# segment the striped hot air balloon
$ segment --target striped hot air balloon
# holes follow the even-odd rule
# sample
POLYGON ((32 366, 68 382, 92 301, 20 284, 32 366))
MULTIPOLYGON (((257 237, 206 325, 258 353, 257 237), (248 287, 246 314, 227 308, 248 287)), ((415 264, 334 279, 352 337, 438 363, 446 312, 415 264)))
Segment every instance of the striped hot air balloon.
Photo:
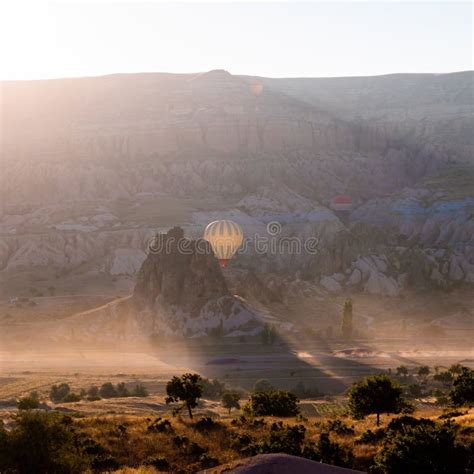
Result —
POLYGON ((220 266, 223 268, 227 267, 229 261, 241 245, 243 241, 243 232, 240 226, 236 223, 230 220, 218 220, 208 224, 204 232, 204 239, 210 243, 214 253, 219 262, 220 266))
POLYGON ((352 208, 352 199, 350 196, 346 195, 339 195, 334 197, 331 201, 331 207, 334 211, 343 212, 350 212, 352 208))

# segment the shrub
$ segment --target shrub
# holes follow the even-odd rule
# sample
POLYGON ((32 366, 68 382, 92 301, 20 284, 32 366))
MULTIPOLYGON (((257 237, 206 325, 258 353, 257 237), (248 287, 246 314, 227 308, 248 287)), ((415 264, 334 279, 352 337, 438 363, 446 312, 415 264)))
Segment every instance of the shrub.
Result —
POLYGON ((452 411, 448 411, 439 416, 438 419, 450 419, 456 417, 462 416, 468 413, 468 412, 452 411))
POLYGON ((131 396, 140 397, 147 397, 149 394, 147 390, 144 385, 140 384, 138 384, 130 391, 131 396))
POLYGON ((186 446, 186 454, 187 454, 193 457, 199 457, 207 451, 207 448, 201 446, 197 443, 192 441, 186 446))
POLYGON ((125 384, 126 383, 120 382, 122 383, 118 383, 116 387, 117 397, 127 397, 131 396, 125 384))
POLYGON ((411 473, 425 473, 436 474, 440 473, 460 474, 466 472, 467 462, 465 450, 456 444, 453 431, 447 427, 440 427, 423 424, 416 426, 405 426, 402 431, 391 437, 387 437, 384 445, 375 458, 375 464, 371 467, 370 472, 375 474, 397 474, 402 472, 411 473))
POLYGON ((229 415, 231 412, 231 408, 239 409, 240 405, 239 401, 241 397, 239 392, 233 391, 227 391, 222 394, 222 398, 221 400, 223 407, 229 410, 229 415))
POLYGON ((106 449, 91 438, 87 437, 81 440, 81 445, 82 449, 85 454, 90 460, 91 468, 95 471, 113 471, 119 468, 119 464, 113 457, 106 449))
POLYGON ((257 447, 253 438, 249 435, 245 433, 231 433, 231 440, 230 444, 231 448, 236 450, 244 455, 255 455, 257 452, 257 447))
POLYGON ((409 372, 407 367, 402 365, 396 368, 396 375, 401 377, 405 378, 407 377, 409 372))
POLYGON ((461 367, 457 373, 458 374, 453 383, 452 389, 449 394, 449 400, 454 406, 458 406, 469 405, 474 403, 474 371, 466 367, 461 367))
POLYGON ((17 402, 17 406, 19 410, 26 410, 35 409, 39 408, 40 404, 38 393, 36 391, 32 391, 29 396, 22 398, 17 402))
POLYGON ((218 465, 220 461, 216 458, 206 453, 205 453, 200 456, 199 461, 200 463, 202 468, 207 469, 205 468, 210 468, 218 465))
POLYGON ((201 432, 205 432, 218 428, 222 427, 223 426, 219 423, 215 422, 211 417, 207 416, 203 417, 194 424, 195 429, 201 432))
POLYGON ((311 441, 305 443, 301 455, 301 457, 315 461, 320 462, 320 456, 319 451, 315 442, 311 441))
POLYGON ((336 420, 330 420, 326 423, 324 427, 323 427, 325 431, 331 432, 332 431, 339 435, 354 435, 354 429, 351 427, 347 426, 344 422, 339 419, 334 419, 336 420))
POLYGON ((284 417, 295 416, 299 413, 298 398, 293 393, 286 391, 280 390, 276 391, 256 392, 252 394, 248 403, 244 407, 244 413, 251 416, 275 416, 284 417))
POLYGON ((146 459, 143 463, 146 466, 151 466, 159 470, 160 471, 167 471, 170 469, 170 465, 168 461, 164 457, 160 456, 156 457, 154 457, 146 459))
POLYGON ((460 364, 453 364, 449 367, 448 371, 454 375, 458 375, 462 373, 465 368, 465 367, 460 364))
POLYGON ((425 382, 430 373, 430 369, 429 366, 422 366, 418 368, 417 375, 425 382))
POLYGON ((446 371, 434 375, 433 378, 434 380, 439 382, 443 384, 445 387, 449 387, 452 385, 453 381, 453 375, 450 371, 446 371))
POLYGON ((68 417, 62 417, 55 414, 33 411, 20 411, 15 419, 15 424, 12 430, 7 433, 4 429, 0 436, 0 451, 3 455, 0 460, 0 472, 31 473, 63 473, 84 472, 90 467, 90 461, 85 453, 79 437, 71 425, 68 417))
POLYGON ((401 431, 407 427, 426 426, 430 426, 435 427, 435 422, 429 419, 423 418, 417 418, 409 416, 403 416, 401 417, 393 418, 387 426, 387 430, 397 431, 401 431))
POLYGON ((241 415, 239 419, 239 423, 246 426, 250 428, 255 428, 255 429, 263 427, 267 425, 267 423, 263 417, 262 418, 258 418, 252 417, 248 418, 243 415, 241 415))
POLYGON ((99 391, 99 395, 103 398, 113 398, 118 396, 117 392, 114 386, 111 382, 106 382, 100 387, 99 391))
POLYGON ((93 401, 100 400, 101 398, 99 394, 99 390, 98 387, 94 386, 91 386, 86 393, 88 402, 89 401, 93 401))
POLYGON ((171 424, 169 420, 158 417, 153 422, 148 425, 147 429, 148 431, 163 432, 169 432, 173 429, 171 424))
POLYGON ((422 388, 420 385, 416 384, 409 384, 407 388, 407 395, 413 398, 419 398, 422 394, 422 388))
MULTIPOLYGON (((474 426, 464 426, 459 429, 459 434, 463 435, 472 436, 474 435, 474 426)), ((472 446, 473 447, 474 449, 474 446, 472 446)))
POLYGON ((50 392, 50 398, 53 402, 57 403, 58 402, 62 402, 64 398, 68 395, 70 391, 70 387, 67 383, 63 383, 59 385, 60 386, 54 385, 52 386, 50 392))
POLYGON ((77 402, 81 400, 81 396, 80 395, 76 393, 71 392, 67 394, 62 400, 63 403, 68 403, 77 402))
POLYGON ((116 435, 120 438, 124 439, 128 438, 128 434, 126 425, 124 424, 119 424, 116 429, 116 435))
POLYGON ((329 433, 321 433, 318 441, 316 447, 320 460, 320 462, 344 467, 351 467, 353 463, 353 456, 352 451, 343 447, 339 443, 330 441, 329 433))
POLYGON ((305 437, 306 428, 302 425, 286 426, 285 427, 281 421, 271 425, 269 435, 257 444, 259 453, 279 453, 281 452, 293 455, 301 455, 303 442, 305 437))
POLYGON ((183 435, 177 435, 173 437, 172 442, 174 446, 180 448, 185 446, 188 445, 189 441, 189 439, 187 436, 183 435))
POLYGON ((373 431, 369 429, 361 433, 361 434, 355 441, 356 444, 375 444, 384 439, 386 433, 385 429, 381 428, 380 428, 373 431))

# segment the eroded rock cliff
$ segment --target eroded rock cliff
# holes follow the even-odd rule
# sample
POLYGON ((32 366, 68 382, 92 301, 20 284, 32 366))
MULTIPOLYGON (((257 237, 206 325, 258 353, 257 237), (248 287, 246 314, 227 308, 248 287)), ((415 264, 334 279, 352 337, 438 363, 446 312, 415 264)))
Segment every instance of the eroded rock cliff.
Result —
POLYGON ((208 242, 203 240, 184 240, 184 231, 177 226, 165 234, 159 234, 138 274, 133 300, 139 313, 138 317, 148 322, 152 332, 161 335, 184 335, 191 336, 207 334, 211 331, 220 335, 230 335, 236 330, 254 333, 259 331, 260 324, 254 313, 240 300, 230 294, 224 277, 208 242))

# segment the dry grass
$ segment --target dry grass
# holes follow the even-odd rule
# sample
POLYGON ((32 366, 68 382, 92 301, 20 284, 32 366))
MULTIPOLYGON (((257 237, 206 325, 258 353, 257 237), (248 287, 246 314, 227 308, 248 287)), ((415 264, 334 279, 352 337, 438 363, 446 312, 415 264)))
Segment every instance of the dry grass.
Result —
POLYGON ((127 467, 114 471, 115 474, 154 474, 160 472, 155 469, 155 468, 148 466, 140 466, 139 468, 135 468, 127 467))
MULTIPOLYGON (((331 417, 311 417, 302 421, 294 418, 288 419, 266 417, 266 426, 252 426, 248 424, 232 423, 232 418, 214 418, 219 422, 219 426, 204 433, 196 430, 194 423, 198 417, 192 421, 184 417, 164 417, 171 422, 172 430, 166 433, 148 431, 147 427, 154 418, 153 416, 97 416, 81 418, 74 420, 79 429, 87 434, 107 449, 122 466, 129 466, 132 470, 120 469, 119 473, 151 473, 156 471, 150 470, 137 470, 145 460, 162 456, 169 462, 174 472, 196 472, 202 468, 198 457, 187 453, 185 449, 176 446, 173 442, 173 437, 177 435, 184 436, 205 449, 222 464, 232 462, 244 457, 231 443, 233 434, 246 434, 257 440, 262 439, 267 433, 272 422, 279 421, 289 425, 303 424, 306 429, 306 441, 317 441, 327 422, 331 417)), ((339 417, 347 426, 354 428, 355 434, 342 435, 331 432, 331 440, 353 450, 356 469, 367 470, 379 448, 376 444, 354 444, 355 439, 366 430, 376 428, 375 417, 369 417, 364 420, 355 420, 348 416, 339 417)), ((456 422, 464 427, 474 425, 474 409, 470 409, 467 414, 456 418, 456 422)), ((434 409, 417 411, 413 416, 437 419, 444 410, 434 409)), ((386 415, 382 417, 381 427, 385 427, 393 417, 386 415)))

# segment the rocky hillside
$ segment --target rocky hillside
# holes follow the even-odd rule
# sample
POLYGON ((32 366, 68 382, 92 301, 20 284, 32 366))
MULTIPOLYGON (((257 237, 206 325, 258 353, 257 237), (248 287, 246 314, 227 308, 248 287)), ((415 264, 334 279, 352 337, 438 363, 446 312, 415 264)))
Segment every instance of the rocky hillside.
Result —
MULTIPOLYGON (((170 294, 157 269, 168 264, 158 256, 147 257, 147 242, 157 232, 179 225, 193 238, 201 237, 206 223, 217 218, 230 218, 241 224, 247 237, 262 236, 270 239, 279 249, 259 252, 251 245, 234 259, 226 276, 240 294, 259 296, 265 300, 285 299, 286 294, 317 292, 321 294, 356 291, 395 296, 409 287, 448 287, 453 284, 473 284, 473 211, 472 72, 437 75, 411 74, 367 78, 279 79, 237 76, 221 70, 198 74, 134 74, 87 78, 1 83, 2 133, 0 137, 0 278, 6 288, 11 276, 30 271, 42 276, 45 288, 77 275, 109 279, 134 279, 141 268, 135 297, 146 311, 153 308, 140 288, 150 285, 159 302, 171 307, 183 294, 170 294), (352 195, 353 207, 350 217, 342 220, 330 210, 330 198, 339 193, 352 195), (311 239, 317 243, 314 253, 279 251, 281 241, 297 238, 301 244, 311 239), (277 232, 269 235, 267 225, 278 222, 277 232), (264 87, 255 94, 254 83, 264 87)), ((185 304, 187 314, 197 316, 203 306, 194 300, 185 304)), ((186 284, 200 289, 200 277, 186 284)), ((228 298, 223 289, 215 299, 228 298)), ((173 278, 182 278, 176 267, 173 278)), ((8 289, 1 296, 13 296, 8 289)), ((182 326, 179 331, 195 330, 182 326)))
POLYGON ((422 147, 444 150, 456 158, 472 162, 474 144, 471 131, 474 125, 472 112, 473 100, 473 71, 466 71, 449 74, 394 74, 371 77, 270 79, 261 78, 262 82, 295 98, 328 111, 345 120, 353 121, 361 126, 376 123, 380 129, 390 131, 392 136, 406 143, 415 143, 422 147))
POLYGON ((26 205, 55 204, 68 200, 128 198, 141 192, 168 193, 185 196, 208 195, 246 195, 261 185, 277 186, 284 184, 303 196, 324 201, 339 192, 348 192, 362 199, 396 190, 436 170, 449 159, 472 159, 472 145, 469 130, 472 102, 469 90, 473 74, 392 76, 373 78, 286 80, 240 77, 219 70, 201 74, 140 74, 41 81, 2 82, 2 125, 1 149, 2 168, 1 183, 3 212, 11 213, 26 205), (251 85, 256 82, 265 85, 260 95, 252 94, 251 85))

